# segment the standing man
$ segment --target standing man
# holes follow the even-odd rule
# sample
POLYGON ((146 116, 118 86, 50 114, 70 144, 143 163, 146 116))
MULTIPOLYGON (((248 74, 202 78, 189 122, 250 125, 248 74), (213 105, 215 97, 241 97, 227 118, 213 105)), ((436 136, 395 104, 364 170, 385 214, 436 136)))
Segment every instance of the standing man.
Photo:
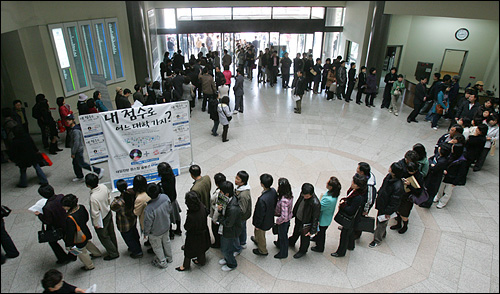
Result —
POLYGON ((345 66, 345 60, 344 60, 340 62, 340 66, 338 66, 336 71, 337 87, 337 98, 342 101, 342 97, 344 98, 346 102, 350 102, 349 101, 346 97, 347 74, 345 66))
POLYGON ((265 48, 265 52, 262 56, 262 61, 263 79, 263 83, 269 82, 269 75, 270 77, 269 69, 269 65, 268 67, 270 57, 269 50, 269 48, 265 48))
MULTIPOLYGON (((207 103, 208 99, 215 99, 216 97, 215 93, 217 92, 216 84, 215 83, 214 79, 208 72, 208 70, 206 66, 204 69, 203 67, 203 74, 198 77, 200 81, 203 94, 202 109, 203 113, 204 112, 206 111, 207 103)), ((205 206, 208 207, 210 206, 205 206)))
POLYGON ((389 169, 389 172, 384 179, 381 187, 378 192, 378 196, 376 200, 375 208, 378 210, 376 223, 377 225, 374 234, 374 239, 369 245, 370 248, 377 247, 386 235, 386 228, 390 218, 398 209, 400 204, 401 199, 404 193, 403 184, 401 179, 403 176, 403 167, 399 162, 394 162, 389 169))
POLYGON ((240 206, 239 206, 237 197, 234 197, 234 187, 232 183, 228 181, 225 181, 220 184, 220 192, 229 198, 226 208, 222 205, 218 205, 219 217, 219 222, 222 227, 221 246, 221 250, 224 257, 218 261, 224 271, 233 271, 237 266, 237 262, 235 256, 239 242, 238 238, 241 232, 241 220, 242 212, 240 206))
POLYGON ((110 207, 112 200, 111 193, 105 185, 99 183, 98 177, 94 173, 90 173, 85 176, 86 186, 91 189, 90 192, 90 214, 93 225, 100 241, 107 251, 108 255, 103 258, 105 260, 112 260, 119 257, 116 235, 114 229, 113 219, 110 207))
POLYGON ((76 176, 73 180, 74 182, 83 180, 84 176, 83 173, 82 168, 95 172, 100 180, 104 174, 104 168, 92 167, 84 161, 83 153, 84 149, 84 144, 83 137, 80 124, 76 125, 74 115, 70 113, 66 118, 68 125, 71 129, 71 155, 73 167, 74 172, 76 176))
POLYGON ((260 197, 259 197, 255 206, 252 224, 254 225, 254 236, 250 239, 259 247, 252 250, 255 255, 267 256, 268 252, 266 246, 266 231, 272 228, 274 221, 274 213, 277 202, 277 194, 275 189, 271 188, 273 181, 272 175, 267 174, 262 174, 260 177, 260 181, 263 191, 260 197))
POLYGON ((285 88, 289 88, 288 83, 289 85, 290 73, 290 67, 292 63, 291 59, 288 56, 288 52, 286 52, 280 62, 281 64, 282 84, 282 86, 285 90, 285 88))
POLYGON ((346 101, 348 102, 352 100, 351 98, 352 92, 353 91, 356 80, 356 65, 353 61, 350 65, 350 68, 348 72, 348 84, 346 96, 346 101))
POLYGON ((13 119, 15 119, 19 125, 22 125, 27 134, 28 133, 29 133, 28 123, 25 109, 26 108, 22 107, 22 102, 19 100, 15 100, 13 103, 14 108, 13 111, 13 119))
POLYGON ((253 71, 255 64, 255 54, 252 44, 247 50, 245 58, 246 58, 247 74, 247 76, 250 80, 251 81, 253 77, 253 71))
POLYGON ((294 108, 294 113, 302 114, 301 113, 301 101, 306 89, 306 82, 302 71, 298 71, 297 74, 297 82, 295 86, 294 96, 298 96, 298 100, 296 100, 296 108, 294 108))
POLYGON ((178 53, 173 57, 173 69, 174 71, 178 70, 181 71, 183 70, 183 66, 185 62, 184 55, 182 55, 182 51, 180 49, 176 52, 178 53))
POLYGON ((319 224, 319 219, 321 211, 321 204, 314 192, 314 186, 309 183, 304 183, 301 188, 301 193, 293 209, 293 215, 295 218, 295 224, 293 234, 288 240, 289 242, 289 246, 293 247, 300 236, 300 249, 293 257, 297 259, 302 257, 306 254, 310 244, 311 237, 317 233, 319 224))
POLYGON ((458 100, 459 84, 460 76, 458 75, 454 75, 451 80, 451 84, 448 99, 450 106, 449 110, 450 110, 445 116, 445 117, 452 118, 454 117, 455 108, 460 106, 461 105, 457 105, 458 100))
POLYGON ((206 206, 204 207, 210 207, 210 195, 211 185, 210 176, 206 175, 202 177, 201 174, 201 170, 200 166, 196 165, 192 165, 189 169, 190 174, 192 179, 195 180, 190 190, 197 192, 200 197, 201 202, 206 206))
POLYGON ((427 100, 427 87, 426 89, 427 78, 423 76, 420 78, 420 82, 421 83, 417 84, 414 98, 413 102, 414 106, 413 110, 407 118, 407 122, 409 123, 414 122, 419 123, 416 119, 417 116, 427 100))
POLYGON ((222 58, 222 65, 224 69, 227 65, 228 68, 232 62, 232 59, 230 53, 229 55, 227 49, 224 49, 223 52, 224 52, 224 56, 222 58))
POLYGON ((36 119, 37 119, 38 126, 40 127, 42 136, 42 142, 45 149, 49 148, 49 138, 46 131, 45 132, 45 127, 46 127, 42 116, 42 112, 41 108, 43 107, 42 105, 43 100, 45 100, 45 95, 43 94, 37 94, 36 97, 36 104, 33 106, 32 111, 32 117, 36 119))
POLYGON ((235 105, 234 114, 237 114, 238 112, 243 113, 243 96, 244 92, 243 87, 244 80, 243 73, 239 68, 237 71, 237 75, 235 79, 236 80, 235 85, 233 89, 235 96, 235 105))
POLYGON ((421 110, 420 114, 427 114, 429 110, 430 110, 432 106, 434 101, 436 100, 438 85, 442 82, 441 75, 440 73, 434 73, 433 78, 433 82, 428 92, 428 100, 427 98, 426 103, 424 106, 421 110))
POLYGON ((172 212, 172 208, 170 200, 168 196, 164 194, 160 194, 160 189, 158 185, 151 182, 147 187, 147 194, 151 199, 148 203, 144 211, 144 235, 147 236, 153 250, 156 256, 152 262, 153 265, 162 269, 167 268, 168 264, 169 263, 173 262, 173 257, 171 247, 169 234, 170 222, 170 216, 172 212))
POLYGON ((304 65, 304 71, 306 79, 307 86, 306 91, 308 91, 312 90, 311 85, 312 87, 312 82, 314 77, 312 73, 311 72, 312 67, 313 69, 314 64, 312 58, 312 54, 309 54, 307 59, 305 60, 304 65))
POLYGON ((367 86, 366 82, 367 80, 366 70, 366 66, 362 66, 360 70, 360 72, 358 76, 359 81, 358 82, 356 98, 356 104, 360 105, 361 103, 361 101, 362 95, 367 86))
POLYGON ((257 55, 257 51, 258 51, 260 47, 259 44, 260 46, 260 42, 257 38, 257 36, 255 36, 254 41, 252 41, 253 48, 254 50, 254 54, 257 55))
POLYGON ((292 88, 294 88, 296 87, 296 83, 298 79, 298 72, 302 70, 304 65, 304 61, 299 57, 301 57, 301 53, 297 53, 296 57, 293 61, 294 67, 294 79, 292 83, 292 88))
POLYGON ((271 88, 272 87, 277 83, 278 66, 279 66, 280 59, 277 54, 277 51, 273 51, 272 55, 269 62, 270 70, 271 79, 270 77, 271 88))
POLYGON ((383 100, 381 106, 381 108, 389 108, 391 101, 391 92, 393 84, 397 79, 397 75, 396 73, 397 69, 394 67, 392 67, 389 73, 386 74, 384 81, 386 83, 383 96, 383 100))
POLYGON ((238 200, 238 203, 240 207, 242 212, 241 219, 241 232, 239 238, 238 254, 241 253, 241 250, 247 248, 246 243, 247 238, 246 221, 250 218, 252 211, 252 203, 250 191, 250 186, 248 183, 249 176, 247 172, 242 170, 238 172, 235 178, 235 185, 237 186, 235 190, 235 196, 238 200))

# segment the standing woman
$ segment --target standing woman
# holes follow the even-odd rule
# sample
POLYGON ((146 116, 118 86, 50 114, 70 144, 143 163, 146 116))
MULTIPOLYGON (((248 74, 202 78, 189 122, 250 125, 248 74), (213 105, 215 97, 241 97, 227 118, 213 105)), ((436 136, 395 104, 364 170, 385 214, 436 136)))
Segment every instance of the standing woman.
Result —
POLYGON ((321 207, 321 211, 319 219, 319 231, 315 238, 316 242, 316 246, 312 247, 311 250, 317 252, 323 252, 324 248, 326 235, 326 231, 331 223, 334 213, 337 202, 337 200, 341 190, 341 185, 338 179, 332 176, 326 184, 327 192, 322 195, 320 199, 321 207))
MULTIPOLYGON (((136 194, 136 198, 134 202, 134 215, 138 216, 140 224, 141 232, 144 232, 144 211, 146 207, 148 201, 152 200, 151 199, 146 192, 147 186, 147 181, 145 177, 141 175, 136 175, 133 180, 133 189, 136 194)), ((145 244, 146 245, 150 244, 148 240, 145 244)), ((152 252, 152 249, 147 250, 152 252)))
POLYGON ((336 83, 336 76, 335 67, 332 66, 328 71, 326 78, 326 88, 327 100, 332 100, 333 98, 334 93, 337 92, 330 91, 330 86, 334 83, 336 83))
POLYGON ((58 148, 57 144, 58 138, 58 134, 57 125, 50 112, 48 100, 46 99, 40 102, 40 111, 44 127, 45 134, 49 139, 50 143, 49 148, 49 154, 57 154, 56 151, 64 151, 58 148))
POLYGON ((418 160, 417 163, 419 168, 419 172, 420 172, 423 178, 426 178, 429 170, 429 160, 428 160, 425 148, 421 143, 418 143, 414 145, 412 149, 416 152, 418 156, 418 160))
POLYGON ((347 192, 347 197, 341 198, 339 206, 339 211, 342 210, 345 214, 354 218, 350 227, 348 228, 342 227, 339 244, 337 251, 330 255, 334 257, 344 257, 347 249, 354 250, 355 246, 355 242, 354 229, 355 225, 360 219, 364 205, 367 199, 367 180, 366 176, 355 174, 350 187, 347 192))
POLYGON ((158 174, 161 178, 160 186, 162 190, 162 193, 166 194, 169 198, 171 202, 172 208, 172 212, 170 226, 170 239, 174 239, 174 234, 181 235, 181 219, 180 214, 181 210, 179 205, 177 201, 176 182, 174 173, 170 165, 165 162, 161 162, 157 168, 158 174), (177 227, 175 231, 172 230, 172 223, 176 223, 177 227))
POLYGON ((84 206, 78 204, 78 198, 72 194, 67 194, 61 199, 62 207, 68 212, 68 217, 66 221, 65 244, 68 250, 75 246, 80 253, 77 256, 84 265, 81 269, 84 270, 93 270, 95 267, 91 259, 90 253, 94 257, 99 257, 103 255, 98 248, 91 242, 92 236, 87 224, 90 215, 84 206), (85 237, 83 241, 77 239, 79 228, 85 237))
POLYGON ((288 257, 288 236, 287 236, 290 225, 290 220, 293 216, 293 197, 292 193, 291 186, 286 178, 280 178, 278 181, 278 201, 275 210, 274 215, 278 217, 275 222, 278 227, 278 240, 273 243, 281 250, 273 257, 279 259, 283 259, 288 257))
POLYGON ((411 185, 409 180, 403 177, 403 183, 405 188, 405 192, 401 198, 400 206, 397 212, 397 216, 396 218, 397 224, 390 227, 390 229, 394 230, 398 230, 398 233, 403 234, 407 231, 408 227, 408 219, 410 214, 413 207, 413 203, 409 198, 410 195, 414 195, 419 196, 425 186, 424 179, 419 171, 419 165, 414 162, 409 162, 407 165, 407 170, 409 177, 413 176, 419 184, 420 188, 416 188, 411 185), (410 190, 409 192, 406 192, 406 188, 410 190), (401 221, 404 224, 401 227, 401 221))
POLYGON ((232 118, 231 113, 231 111, 229 107, 229 96, 225 96, 221 98, 220 102, 217 107, 218 117, 219 115, 219 121, 223 126, 222 142, 226 142, 229 141, 227 138, 229 123, 230 118, 232 118))
POLYGON ((427 177, 424 178, 427 191, 429 195, 429 199, 425 202, 419 205, 421 207, 430 208, 432 205, 434 197, 436 196, 439 190, 441 183, 443 179, 444 171, 448 165, 448 158, 451 153, 451 144, 442 144, 438 149, 439 155, 435 156, 431 156, 428 160, 430 165, 427 177))
POLYGON ((99 112, 103 112, 108 111, 107 107, 105 106, 101 100, 101 95, 100 91, 95 91, 93 94, 93 99, 94 97, 95 104, 99 112))
POLYGON ((327 78, 330 68, 332 68, 331 59, 329 58, 327 58, 323 67, 322 78, 321 87, 319 92, 321 93, 321 92, 324 88, 326 92, 328 90, 328 86, 326 86, 327 82, 327 78))
POLYGON ((366 83, 367 87, 366 88, 365 105, 368 107, 374 107, 373 102, 376 97, 377 92, 376 77, 376 69, 372 67, 369 71, 369 75, 367 77, 366 83))
POLYGON ((59 107, 59 112, 61 119, 61 121, 66 130, 65 147, 66 148, 71 148, 70 144, 71 140, 70 136, 71 128, 70 129, 68 122, 67 124, 66 118, 69 114, 73 114, 73 113, 70 108, 70 105, 65 103, 65 101, 64 97, 57 97, 56 102, 59 107))
POLYGON ((361 66, 359 75, 358 76, 358 81, 356 98, 356 102, 358 105, 362 103, 361 102, 362 95, 365 90, 367 85, 366 84, 367 75, 366 74, 366 66, 361 66))
POLYGON ((445 96, 444 92, 446 89, 446 85, 442 84, 441 84, 437 86, 438 88, 437 98, 432 107, 431 112, 432 121, 431 126, 434 130, 438 130, 437 124, 442 115, 448 110, 448 103, 446 98, 445 100, 445 96), (439 104, 442 109, 443 110, 438 110, 438 106, 439 104))
POLYGON ((205 265, 206 261, 205 253, 210 247, 211 238, 210 237, 207 224, 207 210, 195 191, 186 192, 185 199, 185 203, 188 209, 187 211, 187 215, 184 227, 186 231, 186 236, 185 243, 183 247, 184 253, 184 261, 182 266, 176 268, 177 271, 184 271, 190 269, 190 264, 192 257, 194 263, 201 266, 205 265))

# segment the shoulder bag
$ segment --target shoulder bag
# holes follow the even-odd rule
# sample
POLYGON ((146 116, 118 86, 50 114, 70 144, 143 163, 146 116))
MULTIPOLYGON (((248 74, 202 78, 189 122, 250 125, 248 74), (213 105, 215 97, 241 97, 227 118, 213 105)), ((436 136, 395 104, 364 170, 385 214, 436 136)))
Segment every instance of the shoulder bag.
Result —
POLYGON ((38 232, 38 242, 41 243, 52 242, 56 242, 61 239, 63 238, 63 229, 61 228, 56 228, 52 226, 49 226, 51 227, 46 229, 46 225, 42 223, 42 230, 38 232))
POLYGON ((424 187, 421 192, 420 195, 417 196, 413 194, 410 195, 409 198, 410 201, 417 205, 419 205, 425 202, 429 199, 429 195, 426 188, 424 187))
POLYGON ((272 228, 272 232, 274 235, 278 235, 278 224, 274 224, 272 228))
POLYGON ((359 220, 355 225, 354 228, 356 231, 360 231, 373 233, 374 232, 375 218, 367 216, 362 216, 359 220))
POLYGON ((352 227, 354 223, 354 220, 357 214, 357 212, 352 216, 347 215, 342 209, 339 209, 339 210, 336 215, 335 214, 334 220, 338 223, 344 228, 348 229, 352 227))
POLYGON ((334 82, 330 85, 329 90, 330 92, 335 93, 336 93, 337 86, 336 82, 334 82))
POLYGON ((75 219, 70 215, 68 217, 72 219, 76 226, 76 233, 74 238, 74 242, 75 244, 79 244, 85 242, 87 239, 86 235, 85 235, 81 229, 81 228, 77 223, 75 219))
POLYGON ((232 115, 231 117, 227 117, 227 116, 222 105, 223 104, 220 104, 221 106, 222 111, 224 115, 228 121, 228 122, 232 120, 232 115))

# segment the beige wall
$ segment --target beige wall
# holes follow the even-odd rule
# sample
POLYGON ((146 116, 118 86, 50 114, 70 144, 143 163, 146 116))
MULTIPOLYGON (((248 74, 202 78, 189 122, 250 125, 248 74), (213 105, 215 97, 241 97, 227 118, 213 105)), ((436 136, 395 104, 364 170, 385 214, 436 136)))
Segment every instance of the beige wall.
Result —
POLYGON ((476 19, 499 20, 499 1, 414 1, 386 1, 385 6, 384 13, 388 14, 399 15, 431 16, 476 19))
MULTIPOLYGON (((125 1, 102 1, 98 2, 74 1, 69 2, 49 1, 29 1, 23 2, 1 1, 2 11, 2 58, 8 62, 6 68, 13 85, 15 97, 8 97, 9 102, 18 98, 29 103, 30 108, 35 104, 35 94, 44 93, 48 99, 51 107, 56 107, 55 98, 64 95, 63 88, 53 47, 51 42, 47 25, 51 24, 103 18, 117 18, 123 64, 125 73, 126 81, 108 85, 108 90, 114 107, 115 88, 118 86, 132 90, 135 83, 135 76, 125 1), (24 61, 27 66, 26 71, 20 71, 11 60, 24 61), (6 39, 11 39, 14 43, 4 42, 4 34, 6 39)), ((78 95, 65 97, 75 114, 77 114, 76 106, 78 95)), ((83 93, 92 98, 93 89, 83 93)), ((31 130, 38 131, 36 127, 32 127, 31 130)), ((2 99, 2 106, 7 102, 2 99)), ((59 116, 53 118, 57 120, 59 116)), ((30 125, 34 126, 31 121, 30 125)))
POLYGON ((358 55, 357 59, 358 63, 358 69, 365 64, 371 26, 372 18, 373 17, 371 13, 373 4, 368 1, 347 1, 346 6, 346 10, 344 22, 344 27, 341 45, 341 54, 345 59, 345 48, 347 40, 358 43, 359 47, 358 55))
MULTIPOLYGON (((413 79, 418 60, 419 61, 434 63, 433 72, 439 72, 445 49, 469 50, 460 85, 465 86, 470 82, 487 79, 487 69, 491 58, 496 56, 498 62, 499 51, 495 44, 499 35, 498 21, 419 16, 405 16, 400 15, 392 17, 389 34, 389 45, 403 45, 403 52, 399 72, 413 79), (471 35, 464 41, 458 41, 455 37, 456 30, 463 27, 467 28, 471 35), (470 79, 471 75, 476 79, 470 79)), ((493 85, 489 84, 484 87, 488 90, 493 85)), ((498 77, 495 84, 498 85, 498 77)), ((490 72, 496 70, 491 68, 490 72)), ((498 64, 496 69, 498 73, 498 64)))

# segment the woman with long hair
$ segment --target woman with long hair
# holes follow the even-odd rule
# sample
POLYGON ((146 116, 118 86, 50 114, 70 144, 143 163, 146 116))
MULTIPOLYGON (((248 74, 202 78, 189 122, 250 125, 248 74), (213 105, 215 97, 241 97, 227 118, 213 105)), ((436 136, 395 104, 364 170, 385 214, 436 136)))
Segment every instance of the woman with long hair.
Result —
POLYGON ((161 178, 160 186, 162 190, 162 193, 166 194, 169 198, 171 202, 172 208, 171 220, 170 227, 170 239, 174 239, 175 234, 180 235, 182 234, 181 227, 181 219, 180 214, 181 210, 177 200, 176 184, 174 172, 169 164, 165 162, 162 162, 157 166, 158 174, 161 178), (172 223, 176 223, 177 227, 175 231, 172 230, 172 223))
POLYGON ((290 224, 290 220, 293 216, 293 196, 290 183, 286 178, 280 178, 278 181, 278 201, 275 210, 275 214, 278 218, 276 219, 275 223, 278 227, 278 240, 273 243, 281 250, 273 258, 282 259, 288 257, 288 238, 287 236, 290 224))
POLYGON ((331 223, 334 213, 337 202, 337 200, 341 190, 341 185, 339 181, 336 177, 332 176, 325 185, 328 191, 323 194, 320 199, 321 207, 321 213, 319 219, 319 233, 315 236, 316 246, 312 247, 311 250, 317 252, 323 252, 324 248, 326 235, 326 231, 331 223))

